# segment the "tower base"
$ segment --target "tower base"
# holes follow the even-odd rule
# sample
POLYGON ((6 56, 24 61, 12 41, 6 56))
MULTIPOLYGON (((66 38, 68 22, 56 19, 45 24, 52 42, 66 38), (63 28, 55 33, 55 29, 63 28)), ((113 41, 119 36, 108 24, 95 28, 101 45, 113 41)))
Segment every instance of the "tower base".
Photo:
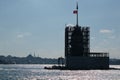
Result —
POLYGON ((79 69, 83 70, 88 69, 109 69, 109 57, 86 57, 72 56, 67 56, 66 59, 66 65, 65 63, 66 68, 71 70, 74 69, 72 70, 79 69))

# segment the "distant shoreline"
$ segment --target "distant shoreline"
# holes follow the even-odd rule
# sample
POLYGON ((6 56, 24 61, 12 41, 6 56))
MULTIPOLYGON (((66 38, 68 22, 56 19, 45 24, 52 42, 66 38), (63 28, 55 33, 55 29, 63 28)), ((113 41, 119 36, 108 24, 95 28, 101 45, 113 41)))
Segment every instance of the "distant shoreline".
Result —
MULTIPOLYGON (((18 57, 10 56, 12 55, 6 56, 0 55, 0 64, 58 64, 58 59, 56 58, 44 58, 32 56, 30 53, 28 56, 24 57, 18 57)), ((110 65, 120 65, 120 59, 110 59, 109 62, 110 65)))

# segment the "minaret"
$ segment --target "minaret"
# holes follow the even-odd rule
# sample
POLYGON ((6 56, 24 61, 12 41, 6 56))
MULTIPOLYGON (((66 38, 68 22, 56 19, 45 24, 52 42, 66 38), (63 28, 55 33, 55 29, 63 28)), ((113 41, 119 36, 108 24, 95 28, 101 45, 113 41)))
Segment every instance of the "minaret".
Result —
POLYGON ((35 55, 35 51, 34 53, 34 57, 37 57, 35 55))

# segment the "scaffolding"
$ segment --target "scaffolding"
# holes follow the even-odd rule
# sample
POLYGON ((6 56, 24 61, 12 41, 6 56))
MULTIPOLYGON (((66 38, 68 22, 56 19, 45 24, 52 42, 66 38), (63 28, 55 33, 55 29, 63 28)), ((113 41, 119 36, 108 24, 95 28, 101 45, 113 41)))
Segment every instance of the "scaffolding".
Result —
POLYGON ((79 27, 75 26, 71 27, 72 26, 67 26, 65 29, 65 56, 71 55, 69 56, 88 56, 88 55, 90 52, 90 38, 89 35, 90 37, 90 32, 89 27, 85 27, 77 26, 79 27))

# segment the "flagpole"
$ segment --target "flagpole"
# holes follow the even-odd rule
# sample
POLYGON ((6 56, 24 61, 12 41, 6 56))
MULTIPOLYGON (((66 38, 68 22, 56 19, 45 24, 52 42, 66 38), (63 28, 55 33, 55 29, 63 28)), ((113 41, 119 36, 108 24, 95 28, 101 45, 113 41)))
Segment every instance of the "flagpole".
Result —
POLYGON ((77 1, 76 8, 77 12, 76 17, 76 27, 80 26, 78 24, 78 3, 77 1))

